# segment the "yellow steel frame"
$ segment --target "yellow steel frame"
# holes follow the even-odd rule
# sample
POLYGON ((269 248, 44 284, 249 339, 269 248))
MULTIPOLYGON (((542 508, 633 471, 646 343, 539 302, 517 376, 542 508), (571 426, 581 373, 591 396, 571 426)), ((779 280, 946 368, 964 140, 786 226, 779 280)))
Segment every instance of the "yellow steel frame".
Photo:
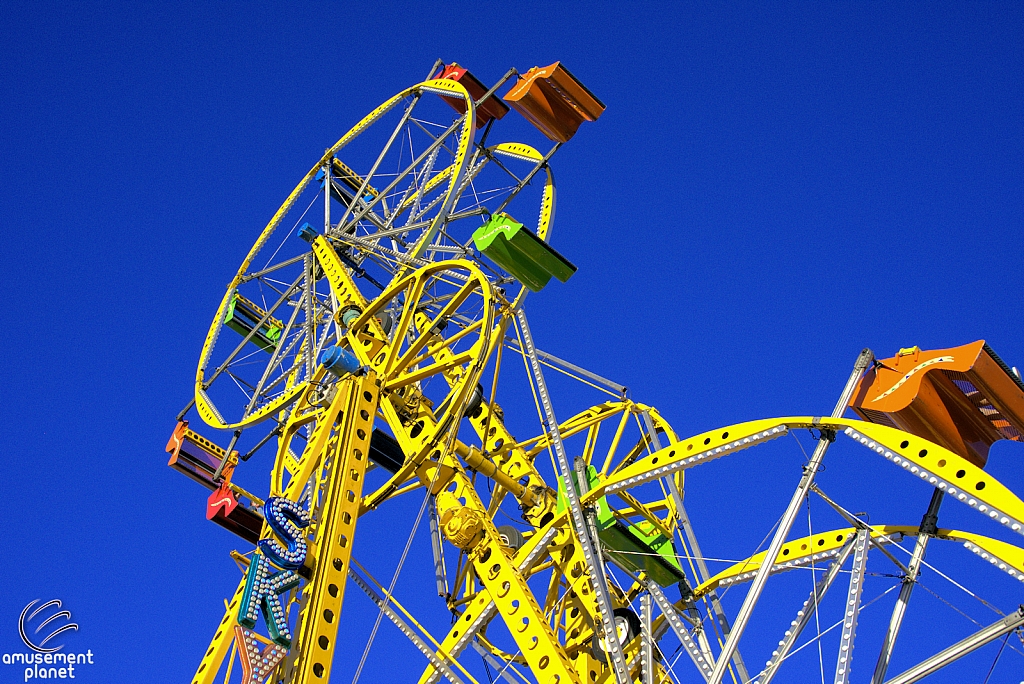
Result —
MULTIPOLYGON (((402 270, 380 296, 368 303, 327 237, 314 238, 311 250, 329 283, 339 312, 355 306, 360 312, 344 332, 344 341, 364 367, 363 373, 340 380, 329 402, 314 392, 329 379, 323 366, 300 383, 291 378, 283 393, 239 422, 225 419, 205 393, 206 369, 229 302, 253 260, 303 190, 338 152, 405 98, 431 92, 462 100, 465 107, 454 164, 432 175, 423 193, 448 185, 440 211, 411 251, 413 264, 434 239, 464 177, 476 122, 473 99, 462 85, 450 80, 427 80, 390 98, 347 132, 302 179, 260 235, 228 287, 203 346, 195 380, 196 410, 209 425, 221 429, 241 429, 278 414, 283 426, 271 481, 271 495, 299 501, 308 483, 315 482, 307 563, 312 576, 299 595, 299 622, 294 649, 277 672, 279 679, 304 684, 329 680, 358 517, 400 493, 424 487, 435 498, 444 534, 470 561, 456 582, 463 592, 449 598, 449 608, 463 610, 435 654, 442 662, 455 660, 469 630, 481 633, 495 613, 503 618, 520 653, 501 655, 527 665, 540 682, 607 682, 613 673, 589 651, 600 616, 579 542, 564 512, 556 512, 556 491, 547 485, 533 461, 552 445, 549 433, 518 442, 506 428, 502 410, 494 401, 501 350, 508 323, 527 292, 523 288, 510 304, 472 261, 446 261, 402 270), (384 418, 406 456, 405 464, 375 492, 362 492, 375 417, 384 418), (509 491, 522 505, 524 519, 537 530, 517 553, 503 546, 492 518, 509 491), (483 446, 470 447, 457 440, 458 422, 487 363, 496 351, 495 384, 469 421, 483 446), (432 319, 419 309, 430 283, 438 279, 461 283, 432 319), (445 338, 436 327, 472 298, 480 302, 475 321, 445 338), (440 375, 450 388, 445 405, 435 409, 420 396, 419 384, 440 375), (405 304, 390 338, 378 318, 386 304, 400 296, 405 304), (541 569, 552 571, 544 602, 537 601, 526 580, 541 569), (473 485, 476 472, 496 481, 491 501, 485 506, 473 485), (298 457, 291 449, 294 437, 305 426, 310 437, 298 457)), ((561 439, 585 434, 584 461, 597 467, 597 483, 581 497, 586 506, 610 494, 626 503, 614 513, 623 518, 641 517, 672 538, 679 513, 672 498, 644 503, 628 490, 670 476, 681 491, 685 470, 801 428, 841 432, 1014 531, 1024 534, 1024 502, 989 474, 941 446, 898 430, 862 421, 817 417, 784 417, 735 424, 680 440, 655 409, 623 399, 594 406, 559 425, 561 439), (615 460, 626 426, 646 413, 669 445, 656 450, 646 436, 621 459, 615 460), (616 425, 611 447, 599 465, 595 462, 598 432, 607 420, 616 425)), ((1017 578, 1024 578, 1024 549, 968 532, 938 530, 938 537, 957 541, 1017 578)), ((212 684, 230 650, 245 580, 234 593, 192 683, 212 684)), ((855 530, 827 531, 785 543, 775 563, 781 568, 836 551, 855 530)), ((742 581, 767 560, 759 553, 723 571, 697 587, 695 597, 705 597, 726 581, 742 581)), ((537 232, 542 240, 549 236, 554 215, 556 185, 547 165, 537 232)), ((504 143, 486 149, 490 153, 541 164, 545 156, 526 144, 504 143)), ((874 526, 872 539, 918 534, 914 527, 874 526)), ((614 604, 625 605, 642 588, 643 576, 624 593, 612 587, 614 604)), ((636 680, 640 677, 637 640, 625 647, 636 680)), ((421 684, 435 681, 439 673, 429 664, 420 679, 421 684)), ((401 213, 411 207, 411 199, 394 210, 401 213)))
POLYGON ((882 425, 855 420, 814 417, 791 417, 750 421, 706 432, 664 448, 614 473, 584 496, 584 501, 589 502, 606 493, 624 489, 737 452, 765 440, 777 438, 792 429, 810 428, 841 431, 913 474, 1016 532, 1024 534, 1024 502, 994 477, 951 451, 922 438, 882 425))
MULTIPOLYGON (((557 632, 498 537, 490 512, 479 498, 462 465, 454 460, 456 445, 435 451, 429 459, 422 448, 419 462, 406 466, 437 496, 439 513, 444 518, 467 510, 470 522, 480 526, 476 537, 453 539, 469 553, 475 579, 483 586, 439 648, 439 658, 450 652, 466 623, 493 601, 532 671, 559 681, 605 680, 609 674, 583 645, 592 639, 596 608, 579 549, 563 515, 554 520, 558 533, 546 552, 566 584, 561 607, 550 605, 558 586, 544 604, 548 610, 558 609, 557 632)), ((583 499, 589 502, 606 493, 618 494, 631 506, 623 512, 657 518, 625 491, 637 480, 648 481, 739 450, 799 427, 842 431, 892 460, 917 458, 917 463, 903 467, 919 477, 937 479, 932 483, 965 481, 976 489, 968 496, 960 488, 948 493, 1011 527, 1024 517, 1024 503, 992 477, 946 449, 894 429, 854 420, 808 417, 753 421, 729 426, 677 441, 603 477, 583 499)), ((336 537, 325 528, 310 547, 317 558, 315 580, 306 588, 296 655, 283 665, 295 682, 321 681, 329 668, 338 622, 312 621, 308 615, 339 614, 351 543, 337 557, 341 564, 326 563, 320 540, 336 537), (332 584, 339 589, 333 596, 322 590, 332 584), (313 646, 322 636, 327 639, 327 648, 313 646)), ((509 444, 496 461, 509 476, 522 475, 525 470, 542 482, 531 461, 546 445, 544 437, 517 444, 485 401, 479 416, 471 421, 489 448, 502 438, 509 444)), ((374 370, 358 381, 351 379, 320 418, 323 425, 337 425, 335 441, 314 432, 313 451, 350 444, 359 434, 343 410, 360 394, 355 389, 379 384, 374 370)), ((970 533, 942 530, 939 537, 959 540, 995 564, 1024 576, 1024 549, 970 533)), ((836 549, 853 529, 821 533, 785 544, 776 562, 795 562, 836 549)), ((194 681, 211 682, 231 644, 231 632, 222 627, 237 617, 238 590, 194 681)), ((359 496, 339 502, 331 493, 321 508, 335 524, 349 526, 339 539, 352 540, 356 516, 369 509, 359 496)), ((630 406, 613 402, 577 415, 563 424, 565 436, 600 426, 601 421, 630 411, 630 406)), ((765 560, 761 553, 733 566, 696 588, 698 598, 719 586, 723 580, 751 573, 765 560)), ((375 392, 370 403, 362 406, 364 450, 378 398, 382 408, 388 399, 375 392)), ((299 482, 321 461, 305 453, 290 482, 299 482)), ((871 536, 878 538, 916 533, 916 528, 877 526, 871 536)), ((414 348, 440 360, 447 350, 428 338, 414 348)), ((360 342, 370 332, 353 325, 353 342, 360 342)), ((407 431, 395 430, 405 448, 414 445, 407 431)), ((383 346, 362 345, 370 353, 380 356, 383 346)), ((416 321, 416 329, 428 331, 431 321, 416 321)), ((429 681, 434 668, 428 667, 420 681, 429 681)), ((296 497, 295 486, 281 492, 296 497)), ((345 465, 340 472, 356 473, 345 465)), ((393 351, 383 355, 395 359, 393 351)))
MULTIPOLYGON (((561 523, 558 536, 551 542, 549 555, 558 572, 567 585, 565 593, 568 611, 563 606, 565 649, 581 681, 605 680, 612 673, 581 644, 589 643, 594 637, 593 627, 600 618, 581 549, 574 532, 563 516, 556 519, 561 523)), ((470 420, 488 451, 497 452, 497 462, 503 474, 515 478, 527 475, 531 485, 547 490, 546 507, 526 506, 523 516, 534 525, 539 526, 541 517, 551 511, 554 499, 532 462, 535 456, 549 446, 546 435, 520 443, 507 431, 501 418, 491 414, 490 404, 482 402, 480 414, 470 420)), ((616 435, 621 438, 623 424, 630 416, 647 411, 669 441, 675 441, 675 434, 655 410, 650 407, 623 400, 593 407, 563 422, 559 430, 565 439, 588 430, 588 451, 584 459, 590 461, 597 431, 603 422, 621 415, 616 435)), ((666 524, 634 499, 634 507, 624 511, 629 515, 639 514, 651 517, 659 528, 666 524)), ((442 645, 450 652, 464 628, 460 619, 445 640, 442 645)), ((487 513, 491 517, 505 491, 497 486, 487 513)), ((670 518, 675 520, 671 501, 666 501, 662 508, 672 514, 670 518)), ((620 442, 616 437, 611 446, 606 460, 610 458, 620 442)), ((429 666, 420 681, 427 682, 434 670, 429 666)), ((551 593, 544 604, 549 610, 554 606, 551 593)))
POLYGON ((361 362, 378 371, 382 379, 382 393, 381 412, 393 431, 406 456, 406 462, 387 483, 365 498, 364 508, 375 508, 415 475, 416 471, 428 456, 435 460, 449 447, 441 442, 449 436, 454 420, 461 411, 486 363, 491 346, 490 335, 494 324, 496 296, 489 281, 473 263, 462 261, 446 261, 429 265, 399 279, 377 298, 378 306, 369 306, 351 325, 347 335, 354 353, 361 362), (454 270, 466 273, 468 278, 451 302, 453 309, 471 295, 480 298, 479 326, 473 332, 478 336, 469 350, 410 372, 406 372, 419 351, 436 356, 451 343, 454 337, 431 344, 430 331, 419 331, 416 339, 405 353, 400 356, 398 347, 389 345, 387 336, 371 322, 385 302, 403 292, 406 296, 404 309, 393 333, 398 340, 404 337, 404 331, 414 329, 416 310, 428 279, 454 270), (431 375, 444 375, 461 366, 447 409, 442 416, 437 416, 425 405, 420 404, 416 418, 424 427, 415 435, 400 415, 395 391, 431 375))
POLYGON ((475 109, 473 99, 462 85, 454 81, 438 79, 426 81, 406 89, 387 100, 360 121, 325 152, 323 156, 300 181, 268 223, 242 263, 236 275, 230 283, 216 313, 202 348, 195 380, 195 399, 197 411, 207 424, 218 429, 239 429, 258 423, 295 400, 306 383, 297 384, 244 419, 231 422, 221 415, 205 392, 206 369, 233 294, 243 279, 253 260, 275 231, 298 197, 324 166, 329 163, 338 152, 410 94, 417 96, 424 92, 433 92, 446 97, 461 99, 468 111, 462 120, 459 142, 442 209, 415 249, 413 256, 419 256, 436 234, 446 215, 445 208, 449 207, 464 175, 468 152, 472 143, 475 126, 475 109))
MULTIPOLYGON (((1024 549, 983 535, 952 529, 938 529, 934 535, 936 539, 960 542, 967 548, 1018 579, 1024 578, 1024 549)), ((857 528, 842 528, 818 533, 787 542, 782 548, 773 565, 773 572, 783 571, 819 557, 824 558, 841 548, 857 532, 857 528)), ((729 580, 748 581, 765 561, 766 553, 762 552, 738 562, 715 575, 694 590, 696 596, 703 596, 729 580)), ((870 538, 881 543, 888 543, 889 538, 919 535, 919 527, 912 526, 874 525, 870 527, 870 538)))
MULTIPOLYGON (((728 426, 673 443, 611 474, 590 491, 583 499, 589 503, 605 493, 623 494, 634 478, 650 481, 649 475, 664 476, 661 472, 668 466, 667 474, 682 473, 683 469, 726 455, 797 428, 841 430, 875 450, 885 449, 891 461, 896 456, 921 459, 922 450, 931 455, 928 465, 903 465, 909 472, 939 485, 942 477, 951 482, 961 480, 976 488, 969 496, 957 488, 949 494, 1012 528, 1024 513, 1024 503, 993 477, 953 453, 925 440, 891 428, 854 420, 808 417, 795 417, 754 421, 728 426)), ((969 548, 1002 569, 1024 578, 1024 550, 997 540, 964 532, 940 530, 939 537, 964 541, 969 548)), ((839 548, 853 529, 821 533, 786 543, 780 552, 778 563, 792 563, 839 548)), ((577 616, 566 617, 566 651, 571 660, 581 652, 579 644, 594 636, 587 626, 593 626, 594 610, 593 601, 580 600, 580 593, 586 596, 586 582, 581 592, 567 591, 570 606, 579 603, 577 616)), ((764 559, 756 556, 737 564, 703 584, 695 592, 699 598, 715 589, 723 579, 756 570, 764 559)), ((565 529, 566 536, 560 536, 552 545, 551 555, 567 582, 580 581, 582 567, 575 551, 571 556, 577 563, 557 563, 570 533, 565 529)), ((603 411, 593 411, 566 421, 563 434, 577 432, 598 422, 592 418, 603 411)), ((883 540, 890 536, 916 534, 917 528, 905 526, 880 526, 873 529, 872 536, 883 540)), ((533 447, 527 452, 516 442, 504 454, 521 452, 526 463, 545 446, 543 437, 533 441, 533 447)), ((587 670, 607 676, 588 656, 575 664, 577 673, 582 676, 587 670)), ((632 506, 628 513, 643 512, 642 507, 632 506)), ((446 645, 454 638, 450 633, 446 645)))
MULTIPOLYGON (((828 558, 844 546, 857 532, 857 528, 841 528, 817 533, 787 542, 780 551, 773 566, 777 572, 801 565, 805 562, 828 558)), ((733 580, 743 581, 752 578, 747 574, 756 572, 764 562, 767 552, 762 552, 736 563, 710 578, 695 589, 694 594, 699 597, 715 590, 724 583, 733 580)), ((870 538, 881 543, 888 543, 891 538, 917 534, 919 528, 910 526, 885 526, 879 525, 870 527, 870 538)))
POLYGON ((438 493, 438 511, 442 520, 465 510, 474 515, 480 524, 480 537, 471 542, 467 549, 476 574, 504 619, 521 653, 536 676, 543 682, 580 682, 573 666, 549 625, 543 610, 501 543, 495 527, 468 477, 462 472, 454 471, 451 479, 438 493))
POLYGON ((283 666, 286 680, 298 684, 328 680, 330 675, 361 499, 364 477, 369 459, 369 447, 374 415, 380 394, 380 382, 373 371, 364 375, 348 378, 337 393, 345 399, 330 455, 330 475, 325 499, 319 507, 320 513, 309 554, 313 561, 313 576, 303 589, 297 642, 288 661, 283 666))

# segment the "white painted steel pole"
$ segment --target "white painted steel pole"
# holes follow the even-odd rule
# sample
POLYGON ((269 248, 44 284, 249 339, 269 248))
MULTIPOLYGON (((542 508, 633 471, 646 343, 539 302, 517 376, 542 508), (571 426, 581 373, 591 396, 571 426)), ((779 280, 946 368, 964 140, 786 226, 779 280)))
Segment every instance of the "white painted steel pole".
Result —
MULTIPOLYGON (((768 561, 761 565, 746 596, 732 627, 732 631, 725 644, 710 679, 711 684, 720 684, 766 583, 772 567, 785 541, 831 442, 834 436, 823 433, 808 464, 804 468, 803 475, 793 496, 780 522, 779 527, 770 545, 765 557, 768 561)), ((861 376, 875 358, 870 349, 864 349, 859 356, 832 415, 834 419, 842 416, 861 376)))

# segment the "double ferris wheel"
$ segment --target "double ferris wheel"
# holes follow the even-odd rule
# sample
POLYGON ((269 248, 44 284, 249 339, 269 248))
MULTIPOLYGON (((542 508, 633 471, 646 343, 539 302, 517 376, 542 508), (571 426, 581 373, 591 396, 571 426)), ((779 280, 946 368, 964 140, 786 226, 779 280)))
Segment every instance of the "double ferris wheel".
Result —
POLYGON ((379 612, 372 639, 408 641, 424 658, 419 682, 479 682, 482 674, 511 682, 791 682, 787 661, 811 644, 818 649, 822 681, 850 682, 856 647, 857 681, 913 683, 1000 640, 1020 662, 1024 613, 1015 606, 996 606, 994 620, 952 645, 905 632, 904 620, 923 571, 960 583, 924 558, 930 543, 953 540, 989 562, 983 570, 1024 580, 1024 549, 986 534, 938 527, 939 506, 948 497, 977 510, 982 524, 1024 534, 1024 502, 985 470, 990 445, 1001 438, 1020 442, 1024 433, 1024 382, 983 342, 948 350, 907 349, 887 360, 862 351, 831 415, 745 421, 689 437, 676 432, 658 409, 632 400, 625 387, 537 348, 526 315, 526 297, 569 279, 577 268, 551 245, 556 202, 552 157, 584 124, 599 118, 605 106, 560 63, 507 74, 489 88, 460 65, 436 63, 426 80, 386 100, 330 147, 286 198, 232 277, 201 350, 193 394, 169 441, 170 465, 210 489, 206 516, 243 539, 245 550, 232 552, 242 574, 192 682, 322 682, 360 676, 370 645, 354 674, 335 669, 335 649, 351 648, 343 609, 356 593, 369 597, 379 612), (792 477, 795 492, 761 544, 718 569, 715 530, 696 530, 685 507, 687 472, 802 429, 811 431, 815 447, 792 477), (915 520, 874 525, 816 482, 830 447, 842 436, 932 487, 934 494, 915 520), (451 614, 450 631, 434 635, 404 606, 395 586, 418 533, 429 535, 437 608, 451 614), (773 651, 751 658, 740 638, 771 623, 755 610, 770 577, 808 572, 808 599, 793 609, 773 651), (390 521, 393 529, 410 529, 382 542, 402 552, 385 576, 374 565, 374 546, 356 533, 370 518, 392 516, 410 510, 412 518, 390 521), (888 600, 879 643, 856 642, 863 611, 888 600), (840 523, 797 534, 795 521, 813 498, 840 523), (506 115, 525 117, 539 142, 506 141, 500 132, 506 115), (925 650, 909 670, 889 672, 897 641, 925 650), (272 462, 269 482, 246 489, 235 474, 272 462), (890 579, 876 599, 863 593, 875 576, 890 579), (747 593, 738 609, 721 599, 733 586, 747 593), (820 645, 835 637, 838 644, 826 665, 820 645), (843 418, 851 407, 863 420, 843 418))

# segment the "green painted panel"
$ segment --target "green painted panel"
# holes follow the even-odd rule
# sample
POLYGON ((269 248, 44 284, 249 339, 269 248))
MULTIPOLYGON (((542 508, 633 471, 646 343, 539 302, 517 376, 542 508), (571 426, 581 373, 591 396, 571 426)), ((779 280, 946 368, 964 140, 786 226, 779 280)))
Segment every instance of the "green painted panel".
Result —
MULTIPOLYGON (((248 335, 264 315, 263 311, 247 300, 236 293, 230 302, 224 322, 225 326, 243 336, 248 335)), ((275 319, 271 318, 250 338, 251 342, 264 351, 270 352, 276 347, 283 330, 281 323, 275 319)))
POLYGON ((474 245, 477 249, 520 281, 531 291, 539 291, 554 277, 565 283, 577 270, 575 266, 524 226, 505 213, 497 213, 473 234, 474 245))

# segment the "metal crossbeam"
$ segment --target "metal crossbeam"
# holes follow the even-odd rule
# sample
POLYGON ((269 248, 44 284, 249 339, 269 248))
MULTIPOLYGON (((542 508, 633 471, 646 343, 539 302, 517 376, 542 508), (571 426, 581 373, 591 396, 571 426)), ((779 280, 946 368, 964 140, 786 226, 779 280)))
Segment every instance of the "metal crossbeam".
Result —
POLYGON ((1024 625, 1024 605, 1015 612, 1011 614, 929 658, 892 679, 888 680, 885 684, 910 684, 917 682, 934 673, 956 660, 1024 625))
MULTIPOLYGON (((684 505, 682 494, 677 487, 675 477, 671 475, 663 478, 675 507, 677 523, 681 528, 696 562, 699 582, 703 583, 712 576, 705 561, 690 520, 684 505)), ((730 624, 717 593, 713 590, 706 594, 725 639, 730 635, 730 624)), ((648 410, 644 410, 641 414, 654 451, 660 451, 663 447, 648 410)), ((748 682, 750 677, 738 647, 731 658, 741 682, 748 682)), ((700 634, 702 650, 707 659, 713 660, 705 634, 700 634)))
POLYGON ((508 665, 502 663, 492 654, 484 648, 475 639, 471 643, 472 647, 477 651, 488 665, 497 671, 497 675, 510 684, 522 684, 522 682, 518 681, 511 676, 508 671, 508 665))
POLYGON ((834 684, 848 684, 852 661, 853 650, 856 628, 859 615, 867 552, 868 541, 870 534, 870 530, 860 530, 857 534, 854 544, 854 556, 851 573, 843 623, 834 684))
POLYGON ((652 621, 652 599, 649 592, 640 596, 641 610, 641 644, 640 648, 641 664, 641 674, 643 684, 654 684, 654 667, 652 621))
POLYGON ((399 629, 430 661, 432 665, 454 684, 464 684, 463 680, 456 675, 437 655, 434 651, 376 591, 359 575, 350 566, 348 573, 355 583, 377 604, 380 609, 399 629))
POLYGON ((434 498, 430 496, 429 503, 428 518, 436 584, 437 592, 439 597, 447 597, 448 590, 447 576, 443 551, 443 541, 438 523, 438 518, 434 498))
MULTIPOLYGON (((579 496, 570 476, 571 469, 561 437, 543 374, 524 311, 521 307, 516 314, 523 340, 523 346, 528 358, 544 413, 545 426, 557 457, 561 477, 566 481, 565 491, 571 514, 571 520, 579 541, 581 550, 589 570, 606 642, 611 668, 618 684, 629 684, 631 680, 618 637, 604 569, 589 531, 589 526, 582 509, 579 496)), ((585 488, 587 480, 584 473, 576 473, 581 490, 585 488)))
MULTIPOLYGON (((823 433, 808 464, 804 467, 802 477, 780 522, 778 528, 765 556, 770 562, 763 563, 755 577, 733 624, 732 631, 725 644, 710 680, 714 684, 720 684, 761 594, 767 581, 774 561, 777 557, 786 539, 832 440, 832 436, 823 433)), ((831 417, 838 418, 842 416, 861 376, 875 357, 869 349, 864 349, 859 356, 831 417)))
POLYGON ((881 684, 884 680, 892 654, 912 592, 916 582, 929 540, 935 531, 938 511, 944 496, 942 491, 936 488, 920 526, 914 550, 902 585, 878 659, 871 684, 881 684))
POLYGON ((669 625, 698 669, 705 681, 709 681, 712 669, 711 664, 707 661, 695 642, 672 604, 657 585, 652 582, 648 586, 649 593, 654 599, 669 625))
MULTIPOLYGON (((579 375, 595 383, 624 396, 629 392, 627 387, 606 378, 542 350, 535 349, 538 358, 556 368, 561 368, 579 375)), ((506 342, 512 347, 521 351, 521 347, 515 338, 506 338, 506 342)))
MULTIPOLYGON (((815 493, 852 526, 859 530, 870 530, 870 525, 844 508, 832 499, 826 494, 816 485, 813 483, 809 489, 815 493)), ((905 565, 883 545, 889 542, 885 536, 875 540, 874 536, 869 535, 869 543, 876 548, 891 561, 905 574, 910 574, 910 569, 905 565)))
MULTIPOLYGON (((363 197, 369 184, 389 149, 402 130, 419 100, 421 95, 417 93, 409 104, 385 145, 354 195, 354 201, 346 207, 338 224, 339 230, 350 215, 358 200, 363 197)), ((362 220, 366 214, 392 190, 408 172, 415 168, 420 162, 436 148, 440 146, 442 138, 435 141, 408 167, 406 171, 393 180, 391 184, 365 205, 361 213, 354 216, 352 223, 362 220)), ((445 136, 457 129, 466 115, 456 120, 446 132, 445 136)), ((330 179, 329 172, 326 177, 330 179)), ((327 229, 332 229, 328 224, 327 229)))
POLYGON ((798 612, 760 676, 756 680, 756 684, 769 684, 808 623, 817 610, 817 606, 830 588, 853 549, 856 537, 852 535, 849 540, 840 550, 837 556, 830 565, 825 573, 817 582, 811 594, 798 612))

